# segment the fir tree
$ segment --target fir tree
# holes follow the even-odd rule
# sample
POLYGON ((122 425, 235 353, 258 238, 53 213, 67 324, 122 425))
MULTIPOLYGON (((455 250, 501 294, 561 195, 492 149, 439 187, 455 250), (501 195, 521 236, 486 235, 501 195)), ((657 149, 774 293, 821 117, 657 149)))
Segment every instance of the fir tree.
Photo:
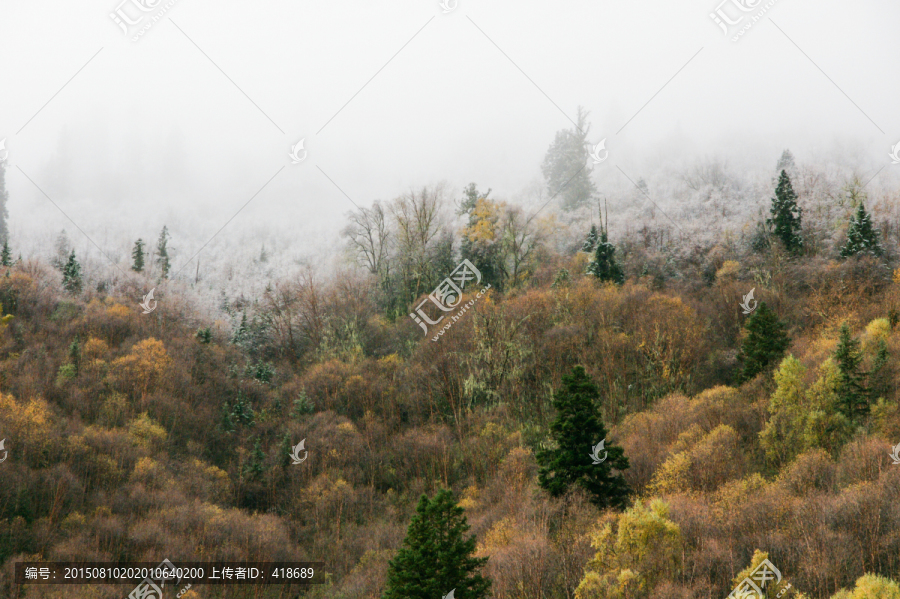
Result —
POLYGON ((255 441, 253 449, 243 469, 243 474, 246 479, 252 481, 258 480, 264 470, 265 453, 262 451, 259 437, 257 437, 255 441))
POLYGON ((72 341, 69 347, 69 357, 70 363, 73 365, 76 376, 78 373, 80 368, 81 356, 81 346, 79 341, 77 337, 72 341))
POLYGON ((799 252, 803 246, 803 240, 800 234, 801 226, 801 210, 797 203, 797 196, 793 189, 789 178, 785 170, 782 170, 779 179, 771 207, 772 218, 767 220, 768 224, 773 227, 774 233, 782 242, 787 250, 793 253, 799 252))
POLYGON ((55 254, 51 260, 51 264, 56 268, 62 271, 66 264, 70 252, 72 248, 67 236, 65 229, 63 229, 57 237, 55 244, 55 254))
POLYGON ((600 238, 596 243, 594 259, 588 266, 587 272, 602 281, 611 281, 618 284, 624 283, 625 277, 621 267, 617 262, 615 258, 615 253, 616 249, 614 245, 608 242, 608 213, 605 225, 601 220, 600 238))
POLYGON ((582 107, 578 107, 575 129, 567 129, 558 131, 553 142, 547 152, 541 167, 542 173, 547 182, 549 194, 560 197, 562 208, 567 211, 586 204, 596 195, 596 188, 590 174, 590 170, 587 166, 590 145, 587 138, 590 127, 587 121, 588 114, 582 107))
POLYGON ((860 201, 856 213, 851 217, 847 233, 847 243, 841 248, 840 255, 845 258, 859 254, 867 254, 879 257, 884 253, 879 241, 878 233, 872 225, 871 217, 865 209, 864 204, 860 201))
POLYGON ((612 507, 625 508, 630 491, 621 473, 630 466, 621 446, 607 445, 602 451, 607 452, 606 459, 597 465, 591 457, 592 449, 606 438, 607 433, 597 403, 599 391, 582 366, 576 366, 571 375, 563 375, 561 388, 554 394, 553 405, 557 412, 556 419, 550 424, 550 433, 556 447, 541 449, 536 455, 539 466, 539 484, 554 497, 564 495, 574 484, 582 487, 590 496, 590 501, 600 508, 612 507), (613 469, 620 471, 614 476, 613 469))
POLYGON ((132 270, 139 273, 144 271, 144 260, 145 254, 144 250, 145 244, 142 239, 139 238, 134 244, 132 255, 133 261, 132 270))
POLYGON ((870 401, 874 401, 883 396, 888 392, 891 378, 888 368, 890 354, 889 353, 885 339, 881 337, 878 341, 875 358, 873 359, 871 371, 868 378, 869 384, 869 397, 870 401))
POLYGON ((211 327, 207 327, 196 330, 195 336, 201 344, 210 344, 212 339, 211 327))
POLYGON ((780 360, 790 345, 790 340, 786 333, 785 326, 778 318, 776 314, 764 302, 760 302, 758 309, 748 318, 745 327, 747 331, 747 335, 742 344, 741 350, 738 358, 744 364, 739 377, 740 382, 748 381, 780 360))
POLYGON ((457 506, 450 491, 441 489, 431 501, 425 494, 421 497, 401 548, 389 565, 386 589, 382 599, 441 599, 453 590, 455 599, 480 599, 488 597, 491 582, 480 574, 481 567, 487 562, 487 558, 475 558, 476 540, 474 536, 465 538, 469 527, 462 508, 457 506))
POLYGON ((592 224, 591 228, 582 246, 581 251, 587 253, 593 253, 598 242, 598 233, 596 225, 592 224))
POLYGON ((790 171, 795 167, 795 163, 793 155, 788 149, 785 149, 782 154, 777 163, 776 172, 786 171, 790 171))
POLYGON ((76 258, 74 250, 72 250, 66 263, 63 268, 63 287, 70 293, 74 295, 80 293, 82 289, 83 282, 82 278, 81 267, 76 258))
POLYGON ((11 253, 9 245, 8 240, 4 239, 2 249, 0 252, 0 265, 8 267, 12 265, 11 253))
POLYGON ((162 279, 167 279, 170 268, 170 264, 167 246, 169 236, 166 225, 164 226, 161 232, 158 240, 156 253, 160 269, 162 279))
POLYGON ((840 371, 840 381, 838 385, 838 409, 850 422, 859 423, 860 419, 868 414, 869 408, 868 394, 864 382, 865 373, 861 370, 862 356, 860 349, 860 342, 852 338, 848 325, 845 323, 841 326, 838 346, 833 357, 840 371))

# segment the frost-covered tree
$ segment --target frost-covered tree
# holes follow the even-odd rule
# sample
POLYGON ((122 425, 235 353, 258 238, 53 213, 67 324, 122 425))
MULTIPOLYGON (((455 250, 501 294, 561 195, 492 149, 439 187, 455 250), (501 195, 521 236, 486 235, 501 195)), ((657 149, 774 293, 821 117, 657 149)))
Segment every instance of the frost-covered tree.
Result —
POLYGON ((880 257, 884 252, 880 244, 877 230, 873 227, 870 216, 865 209, 863 202, 860 202, 855 214, 851 217, 847 233, 847 243, 841 248, 840 255, 844 258, 860 254, 867 254, 880 257))
MULTIPOLYGON (((624 283, 625 278, 624 273, 621 267, 615 259, 615 253, 616 249, 614 245, 608 241, 608 214, 605 225, 601 220, 600 238, 596 241, 594 253, 594 258, 587 268, 587 272, 602 281, 610 281, 620 284, 624 283)), ((596 232, 593 228, 591 232, 596 232)))
POLYGON ((767 223, 773 227, 773 232, 782 242, 787 250, 793 253, 799 252, 803 246, 803 240, 800 234, 801 228, 801 210, 797 203, 797 195, 792 188, 790 180, 785 170, 782 170, 778 182, 770 211, 773 218, 767 219, 767 223))
POLYGON ((588 203, 596 194, 596 189, 587 166, 590 145, 587 139, 590 126, 587 121, 588 112, 578 106, 576 125, 573 129, 566 129, 558 131, 553 142, 546 153, 541 169, 551 196, 559 195, 561 207, 565 210, 570 210, 588 203))
POLYGON ((170 260, 168 252, 167 244, 169 237, 166 225, 164 226, 160 234, 157 244, 156 254, 160 268, 161 278, 167 279, 170 268, 170 260))
POLYGON ((74 295, 81 292, 83 283, 81 267, 76 258, 74 250, 71 250, 67 261, 63 268, 63 287, 70 293, 74 295))
POLYGON ((599 239, 598 231, 596 225, 592 224, 591 228, 582 246, 581 251, 588 253, 594 252, 594 251, 599 239))
POLYGON ((65 267, 70 253, 72 249, 71 244, 67 236, 65 229, 63 229, 56 238, 55 245, 55 254, 50 261, 53 266, 61 271, 65 267))
POLYGON ((795 167, 795 163, 793 155, 788 149, 785 149, 782 154, 778 161, 776 168, 776 172, 789 171, 795 167))

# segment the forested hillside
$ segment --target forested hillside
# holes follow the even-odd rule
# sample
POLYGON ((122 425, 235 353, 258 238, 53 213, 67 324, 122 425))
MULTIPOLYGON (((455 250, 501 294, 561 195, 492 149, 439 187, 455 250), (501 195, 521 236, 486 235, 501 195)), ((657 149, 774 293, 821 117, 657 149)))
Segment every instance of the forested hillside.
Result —
MULTIPOLYGON (((15 561, 324 561, 325 585, 250 593, 242 587, 195 586, 183 597, 290 597, 355 599, 429 596, 455 579, 457 599, 724 598, 766 558, 778 568, 788 597, 900 598, 900 459, 890 457, 900 439, 900 265, 897 258, 900 190, 867 191, 864 184, 795 165, 788 152, 765 180, 765 209, 758 214, 727 211, 728 180, 696 170, 678 188, 687 209, 707 214, 702 237, 659 214, 645 221, 629 220, 619 208, 597 210, 599 194, 589 179, 559 206, 534 211, 471 185, 459 193, 436 184, 348 213, 340 261, 272 278, 255 298, 223 292, 217 312, 197 309, 191 273, 169 280, 168 257, 143 242, 131 262, 88 277, 73 250, 15 261, 15 238, 4 248, 0 273, 0 432, 9 458, 0 463, 0 595, 10 597, 120 598, 130 587, 12 585, 15 561), (444 522, 455 533, 454 550, 436 559, 425 546, 444 522), (290 457, 302 439, 308 457, 299 464, 290 457)), ((658 192, 641 180, 634 201, 658 192)), ((550 148, 544 175, 554 177, 554 148, 550 148)))

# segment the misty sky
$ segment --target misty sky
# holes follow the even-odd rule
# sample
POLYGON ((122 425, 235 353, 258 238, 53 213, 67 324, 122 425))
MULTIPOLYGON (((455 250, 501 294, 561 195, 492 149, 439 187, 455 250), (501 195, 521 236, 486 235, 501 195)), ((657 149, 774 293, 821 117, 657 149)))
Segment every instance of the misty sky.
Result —
MULTIPOLYGON (((120 0, 4 2, 0 3, 0 136, 10 153, 7 177, 13 233, 46 230, 47 242, 64 225, 76 239, 76 231, 28 178, 101 245, 155 234, 164 222, 181 234, 196 233, 198 247, 258 193, 219 236, 269 228, 288 231, 313 243, 333 235, 353 205, 324 174, 362 207, 410 188, 445 180, 456 190, 472 180, 502 198, 512 198, 540 175, 540 163, 557 130, 571 126, 579 103, 591 111, 591 142, 605 138, 611 159, 597 167, 639 174, 696 157, 724 155, 734 164, 772 164, 786 146, 802 161, 835 152, 875 169, 891 161, 886 155, 900 139, 900 83, 896 63, 900 3, 884 0, 845 2, 780 0, 737 42, 730 41, 709 17, 719 0, 561 0, 556 2, 459 0, 457 8, 444 15, 437 0, 378 2, 305 0, 252 2, 180 0, 135 43, 109 17, 120 0), (303 137, 308 156, 301 164, 290 164, 289 149, 303 137)), ((122 10, 138 14, 130 0, 122 10)), ((723 10, 738 15, 730 0, 723 10)))

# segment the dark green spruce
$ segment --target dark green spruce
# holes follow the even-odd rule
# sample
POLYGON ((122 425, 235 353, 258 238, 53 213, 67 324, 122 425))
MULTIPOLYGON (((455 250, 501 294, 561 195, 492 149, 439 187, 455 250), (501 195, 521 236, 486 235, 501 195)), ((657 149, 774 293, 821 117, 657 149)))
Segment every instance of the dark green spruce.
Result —
POLYGON ((488 558, 475 558, 476 541, 474 536, 466 537, 469 527, 462 508, 457 505, 450 491, 442 489, 430 500, 424 494, 420 499, 401 548, 389 564, 387 585, 382 599, 441 599, 453 590, 455 599, 481 599, 489 596, 490 582, 479 573, 488 558))
POLYGON ((595 464, 591 456, 593 448, 606 438, 607 434, 598 405, 599 391, 582 366, 576 366, 570 375, 563 375, 561 388, 555 393, 552 402, 557 414, 549 428, 554 447, 540 450, 536 455, 539 466, 539 484, 554 497, 562 496, 574 486, 579 486, 589 494, 591 503, 602 509, 607 507, 624 508, 627 504, 630 490, 621 473, 630 466, 622 448, 611 444, 605 444, 605 448, 598 452, 600 458, 607 457, 601 463, 595 464))

